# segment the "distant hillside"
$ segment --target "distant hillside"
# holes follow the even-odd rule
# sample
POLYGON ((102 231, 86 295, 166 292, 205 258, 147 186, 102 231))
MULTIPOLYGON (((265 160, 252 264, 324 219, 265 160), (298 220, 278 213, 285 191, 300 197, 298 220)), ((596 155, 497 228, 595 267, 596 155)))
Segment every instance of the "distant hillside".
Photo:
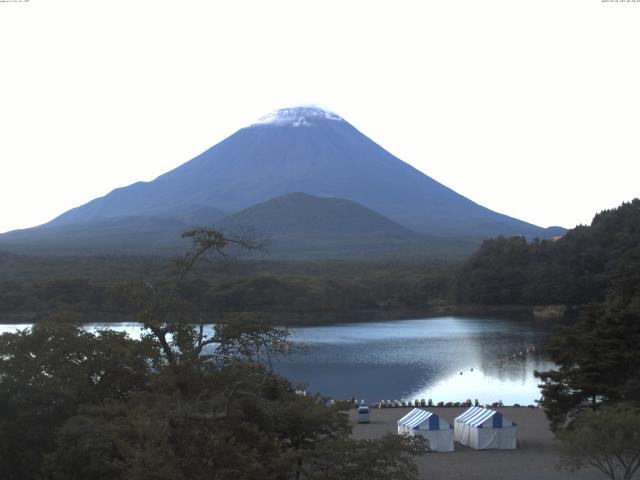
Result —
POLYGON ((619 300, 625 304, 636 302, 640 310, 640 199, 636 199, 615 209, 601 212, 595 216, 590 226, 580 226, 571 230, 557 241, 544 241, 528 242, 521 237, 499 238, 485 241, 477 252, 460 268, 455 277, 453 295, 457 303, 490 304, 582 304, 601 301, 606 298, 619 300))
POLYGON ((273 236, 323 235, 331 236, 370 235, 368 234, 402 237, 417 237, 415 233, 377 213, 352 201, 336 198, 318 197, 303 193, 292 193, 263 202, 221 219, 217 224, 226 230, 250 226, 260 235, 273 236))
POLYGON ((75 254, 117 253, 124 254, 157 254, 172 255, 183 252, 189 247, 190 243, 182 238, 182 233, 195 227, 212 225, 225 215, 223 211, 209 207, 192 206, 183 210, 177 209, 158 216, 131 216, 110 218, 78 224, 49 225, 9 232, 0 236, 0 248, 20 253, 39 254, 60 254, 64 255, 75 254))
POLYGON ((195 226, 203 226, 210 225, 227 215, 229 213, 216 208, 196 205, 187 205, 187 206, 173 210, 169 210, 162 214, 151 218, 176 220, 186 225, 195 226))
POLYGON ((190 225, 179 220, 156 217, 125 217, 91 222, 84 224, 74 224, 13 231, 0 236, 0 247, 17 253, 60 254, 65 255, 106 253, 167 254, 172 255, 189 248, 189 243, 182 238, 182 233, 190 228, 190 225))
POLYGON ((184 253, 191 244, 181 236, 183 232, 196 227, 216 227, 231 235, 249 234, 259 240, 267 240, 269 244, 267 251, 252 254, 261 255, 267 254, 277 258, 367 258, 379 256, 405 257, 409 256, 459 258, 470 254, 477 248, 478 242, 427 236, 416 233, 355 202, 334 198, 322 198, 300 193, 293 193, 258 204, 236 213, 220 218, 222 212, 212 209, 201 209, 194 212, 172 213, 176 218, 158 216, 113 218, 93 221, 85 224, 65 224, 16 231, 0 236, 0 247, 21 253, 56 254, 89 254, 102 253, 174 255, 184 253))
POLYGON ((292 193, 263 202, 222 219, 215 225, 227 233, 250 232, 254 237, 269 240, 269 254, 274 256, 316 258, 339 257, 347 255, 358 258, 374 255, 415 256, 435 256, 458 257, 469 254, 478 246, 476 242, 433 237, 418 234, 355 202, 337 198, 318 197, 302 193, 292 193))

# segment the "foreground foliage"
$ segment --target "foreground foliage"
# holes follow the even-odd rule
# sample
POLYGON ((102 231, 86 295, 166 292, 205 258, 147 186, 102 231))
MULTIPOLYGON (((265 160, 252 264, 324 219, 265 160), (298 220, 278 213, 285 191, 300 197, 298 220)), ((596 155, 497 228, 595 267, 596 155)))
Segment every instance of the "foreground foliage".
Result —
POLYGON ((312 453, 309 462, 310 467, 307 473, 307 478, 315 480, 349 479, 356 480, 402 480, 416 477, 418 472, 415 464, 411 458, 411 454, 428 452, 428 446, 420 436, 402 438, 392 434, 387 434, 379 440, 364 440, 354 441, 343 438, 330 441, 322 441, 312 453))
POLYGON ((0 335, 0 461, 4 478, 37 478, 42 466, 44 453, 55 449, 54 432, 80 411, 83 405, 97 402, 123 400, 133 392, 145 388, 148 384, 155 355, 146 343, 130 341, 124 334, 106 331, 93 335, 71 325, 57 324, 38 324, 33 330, 0 335))
POLYGON ((640 467, 640 409, 623 405, 615 407, 603 407, 597 410, 586 412, 579 417, 572 426, 558 434, 562 452, 561 467, 571 470, 579 470, 586 467, 596 468, 613 480, 629 480, 640 467))
MULTIPOLYGON (((323 399, 299 395, 287 381, 244 356, 247 346, 237 335, 228 341, 226 352, 194 364, 170 365, 156 346, 108 331, 91 334, 76 327, 57 323, 35 325, 32 331, 0 335, 0 428, 3 433, 0 443, 0 463, 4 479, 188 479, 391 478, 415 478, 416 470, 411 458, 411 449, 396 435, 378 441, 360 442, 350 440, 346 415, 335 407, 327 407, 323 399)), ((247 338, 256 339, 254 330, 247 338)))
MULTIPOLYGON (((140 319, 146 329, 140 341, 112 331, 89 332, 56 319, 35 324, 31 330, 0 335, 0 468, 3 480, 50 479, 140 480, 221 479, 343 479, 364 478, 413 479, 418 473, 411 457, 425 449, 413 441, 390 435, 378 441, 350 441, 347 416, 335 406, 327 406, 324 398, 299 395, 289 382, 270 371, 270 358, 289 348, 286 329, 267 327, 252 316, 231 317, 218 325, 214 332, 207 332, 201 319, 185 323, 179 289, 199 259, 208 253, 219 253, 234 241, 210 230, 188 232, 194 240, 194 249, 178 263, 166 282, 131 285, 129 290, 140 309, 140 319)), ((241 238, 238 243, 251 249, 241 238)))
POLYGON ((620 307, 610 303, 606 305, 593 305, 585 314, 584 318, 574 325, 560 329, 553 338, 549 349, 551 358, 559 367, 555 370, 535 373, 543 382, 541 386, 542 398, 541 404, 550 420, 552 429, 556 430, 564 426, 586 409, 594 409, 602 405, 620 402, 640 402, 640 351, 638 347, 640 340, 640 312, 631 305, 620 307))

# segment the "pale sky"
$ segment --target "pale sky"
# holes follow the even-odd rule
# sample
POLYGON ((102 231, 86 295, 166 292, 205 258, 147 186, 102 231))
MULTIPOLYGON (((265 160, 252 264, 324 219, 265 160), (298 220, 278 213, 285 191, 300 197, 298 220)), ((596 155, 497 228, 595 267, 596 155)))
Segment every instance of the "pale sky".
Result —
POLYGON ((594 213, 640 196, 640 2, 604 2, 600 0, 537 0, 305 1, 194 1, 0 0, 0 232, 37 225, 118 187, 153 178, 181 164, 272 110, 309 103, 334 111, 393 154, 451 188, 488 208, 543 226, 589 223, 594 213))

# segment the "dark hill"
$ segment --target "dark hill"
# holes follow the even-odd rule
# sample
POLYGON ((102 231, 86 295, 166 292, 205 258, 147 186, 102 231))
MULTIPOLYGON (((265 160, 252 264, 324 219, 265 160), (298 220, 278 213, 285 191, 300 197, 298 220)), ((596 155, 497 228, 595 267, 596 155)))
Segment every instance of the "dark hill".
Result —
POLYGON ((272 199, 219 219, 219 212, 205 209, 191 214, 173 214, 179 218, 158 216, 135 216, 97 220, 82 224, 68 224, 38 227, 31 229, 14 231, 4 235, 0 240, 3 247, 21 253, 72 254, 117 253, 132 254, 180 254, 189 248, 189 241, 182 239, 182 233, 196 227, 215 226, 230 235, 244 235, 248 233, 256 239, 269 241, 268 253, 274 257, 317 258, 343 257, 347 256, 361 258, 384 256, 458 257, 470 254, 477 246, 477 242, 428 236, 413 232, 379 214, 352 201, 334 198, 321 198, 299 192, 272 199))
POLYGON ((243 235, 248 232, 257 238, 268 240, 268 252, 271 256, 280 257, 318 258, 339 257, 361 258, 380 256, 423 256, 456 257, 470 254, 477 246, 476 242, 434 237, 413 232, 381 215, 352 201, 336 198, 318 197, 302 193, 292 193, 263 202, 226 217, 219 221, 216 226, 226 232, 243 235))
POLYGON ((270 236, 323 235, 323 236, 382 235, 400 238, 414 238, 418 236, 406 228, 371 210, 352 201, 336 198, 318 197, 303 193, 292 193, 263 202, 223 218, 217 225, 226 230, 249 227, 254 229, 259 235, 270 236))
POLYGON ((590 226, 578 226, 556 241, 542 241, 528 242, 522 237, 502 237, 485 241, 480 248, 457 272, 454 284, 455 301, 459 303, 544 305, 553 304, 580 305, 614 298, 625 305, 632 303, 640 310, 640 199, 636 199, 615 209, 604 211, 595 216, 590 226))

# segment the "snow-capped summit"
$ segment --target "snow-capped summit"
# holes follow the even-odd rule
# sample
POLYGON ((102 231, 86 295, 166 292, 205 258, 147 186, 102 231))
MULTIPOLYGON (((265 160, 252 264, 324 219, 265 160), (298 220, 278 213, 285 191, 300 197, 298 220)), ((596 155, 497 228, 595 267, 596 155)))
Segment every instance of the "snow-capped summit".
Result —
POLYGON ((285 108, 277 110, 261 117, 251 126, 268 125, 287 125, 295 127, 303 127, 317 124, 318 120, 343 121, 343 118, 332 112, 316 107, 302 106, 304 107, 297 107, 285 108))

